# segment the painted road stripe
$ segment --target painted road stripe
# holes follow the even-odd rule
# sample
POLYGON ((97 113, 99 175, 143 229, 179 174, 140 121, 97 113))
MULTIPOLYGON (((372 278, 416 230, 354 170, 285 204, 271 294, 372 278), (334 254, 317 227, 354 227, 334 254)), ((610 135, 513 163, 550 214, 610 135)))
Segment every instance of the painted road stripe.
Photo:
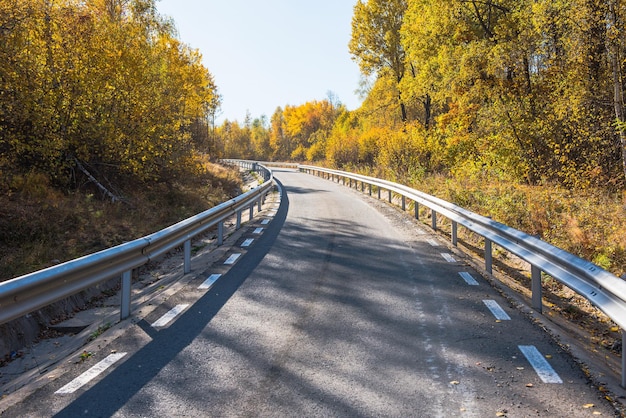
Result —
POLYGON ((61 388, 54 393, 56 394, 69 394, 73 393, 103 372, 112 365, 124 357, 128 353, 123 352, 119 353, 112 353, 85 372, 61 388))
POLYGON ((468 285, 479 285, 479 283, 474 279, 470 273, 466 272, 459 272, 459 274, 464 280, 468 285))
POLYGON ((166 325, 178 315, 184 311, 190 304, 181 304, 177 305, 173 308, 152 324, 152 328, 163 327, 166 325))
POLYGON ((535 370, 538 375, 544 383, 554 383, 559 384, 564 383, 548 362, 537 349, 535 346, 524 346, 520 345, 519 348, 524 355, 535 370))
POLYGON ((255 234, 261 234, 263 232, 264 228, 257 228, 252 232, 255 234))
POLYGON ((210 289, 215 282, 221 277, 221 274, 212 274, 197 288, 202 290, 206 289, 210 289))
POLYGON ((249 247, 251 245, 254 240, 255 239, 249 238, 251 239, 246 239, 241 245, 241 247, 249 247))
POLYGON ((435 247, 439 246, 439 244, 436 240, 432 239, 428 239, 427 241, 431 246, 435 247))
POLYGON ((270 223, 271 220, 268 218, 264 219, 261 222, 262 225, 266 225, 270 223))
POLYGON ((492 300, 483 300, 483 302, 491 312, 497 320, 509 320, 511 319, 509 315, 504 311, 496 301, 492 300))
POLYGON ((456 260, 451 254, 447 253, 441 253, 442 257, 447 261, 451 263, 452 263, 456 262, 456 260))
POLYGON ((226 265, 230 265, 234 264, 241 255, 240 253, 235 253, 228 257, 228 259, 223 263, 226 265))

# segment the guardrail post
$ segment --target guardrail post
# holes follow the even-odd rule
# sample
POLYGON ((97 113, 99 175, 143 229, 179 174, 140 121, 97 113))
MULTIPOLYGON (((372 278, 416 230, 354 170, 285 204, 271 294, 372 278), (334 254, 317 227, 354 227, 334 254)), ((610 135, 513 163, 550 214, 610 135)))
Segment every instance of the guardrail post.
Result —
POLYGON ((436 231, 437 229, 437 214, 435 210, 433 208, 431 211, 431 223, 432 229, 436 231))
POLYGON ((458 239, 457 238, 457 232, 458 226, 456 221, 452 221, 451 226, 451 238, 452 244, 453 246, 457 246, 458 239))
POLYGON ((377 186, 378 198, 380 201, 381 197, 381 190, 380 186, 377 186))
POLYGON ((492 274, 492 244, 490 240, 485 238, 485 270, 490 274, 492 274))
POLYGON ((252 220, 254 215, 254 205, 255 204, 251 203, 249 209, 249 220, 252 220))
POLYGON ((188 240, 184 242, 184 274, 187 274, 191 272, 191 240, 188 240))
POLYGON ((416 200, 414 203, 414 215, 416 220, 419 220, 419 204, 416 200))
POLYGON ((368 183, 369 195, 370 196, 372 196, 372 184, 370 183, 368 183))
POLYGON ((536 310, 537 312, 542 313, 542 293, 541 274, 541 270, 537 267, 531 264, 531 282, 532 304, 532 308, 536 310))
POLYGON ((406 199, 404 195, 403 195, 401 199, 401 203, 402 211, 404 212, 406 209, 406 199))
POLYGON ((120 315, 120 320, 124 320, 130 316, 131 300, 131 285, 132 269, 123 273, 121 279, 121 292, 120 315))
POLYGON ((622 388, 626 388, 626 354, 624 348, 625 346, 626 348, 626 334, 624 330, 622 330, 622 361, 621 382, 621 386, 622 388))
POLYGON ((224 222, 222 221, 221 220, 218 224, 218 230, 217 245, 220 246, 223 244, 223 238, 224 232, 223 234, 224 228, 224 222))
POLYGON ((262 199, 258 199, 258 211, 259 213, 262 209, 262 199))
POLYGON ((392 191, 390 190, 388 190, 388 199, 389 203, 392 203, 392 191))
POLYGON ((350 177, 349 182, 349 187, 352 188, 352 180, 350 177))
POLYGON ((241 227, 242 211, 240 210, 238 210, 236 214, 236 230, 239 230, 241 227))

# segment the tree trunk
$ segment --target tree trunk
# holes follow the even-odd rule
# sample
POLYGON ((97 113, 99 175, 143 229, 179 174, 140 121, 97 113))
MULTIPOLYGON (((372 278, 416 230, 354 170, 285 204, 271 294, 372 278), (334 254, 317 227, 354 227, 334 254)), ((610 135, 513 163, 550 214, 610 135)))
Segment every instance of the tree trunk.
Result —
POLYGON ((624 110, 622 77, 619 56, 618 29, 617 24, 618 22, 615 1, 609 2, 609 24, 607 28, 611 33, 607 34, 609 58, 613 79, 613 91, 614 89, 613 101, 620 142, 622 158, 622 168, 625 180, 626 178, 626 135, 624 121, 624 110))

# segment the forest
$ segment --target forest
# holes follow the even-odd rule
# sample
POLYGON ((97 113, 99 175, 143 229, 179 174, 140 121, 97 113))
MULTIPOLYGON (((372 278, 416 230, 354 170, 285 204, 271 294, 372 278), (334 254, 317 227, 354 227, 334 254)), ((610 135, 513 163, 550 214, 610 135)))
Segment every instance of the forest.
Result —
POLYGON ((314 162, 350 171, 357 171, 408 184, 545 239, 621 275, 626 271, 626 140, 623 91, 626 52, 625 31, 626 5, 616 0, 359 0, 354 7, 352 34, 348 49, 361 70, 363 105, 350 112, 330 94, 328 100, 278 107, 270 119, 248 117, 242 125, 227 121, 215 130, 216 151, 230 157, 314 162))
MULTIPOLYGON (((245 120, 215 123, 221 100, 215 79, 202 62, 201 53, 178 39, 173 22, 157 13, 154 0, 3 0, 0 4, 0 210, 0 242, 6 249, 34 241, 49 242, 58 234, 86 233, 88 226, 78 217, 132 214, 144 203, 168 196, 170 202, 187 202, 184 209, 172 211, 180 217, 234 192, 237 182, 212 164, 221 157, 306 162, 369 174, 407 184, 541 237, 621 275, 626 271, 626 128, 623 93, 626 67, 626 6, 617 0, 358 0, 354 7, 351 39, 346 49, 361 69, 362 107, 349 111, 331 91, 326 99, 297 104, 280 104, 272 115, 247 116, 245 120), (181 190, 197 189, 200 182, 204 188, 199 206, 179 197, 181 190), (38 231, 51 216, 68 219, 60 230, 38 231), (74 215, 45 212, 63 206, 84 210, 74 215), (146 191, 145 200, 138 199, 138 190, 146 191), (41 218, 41 226, 31 226, 36 217, 41 218)), ((87 246, 61 255, 35 255, 31 258, 63 258, 116 242, 137 231, 120 221, 127 231, 114 240, 100 237, 87 246)), ((17 264, 9 250, 0 250, 4 266, 17 264)), ((14 275, 29 267, 6 269, 14 275)))

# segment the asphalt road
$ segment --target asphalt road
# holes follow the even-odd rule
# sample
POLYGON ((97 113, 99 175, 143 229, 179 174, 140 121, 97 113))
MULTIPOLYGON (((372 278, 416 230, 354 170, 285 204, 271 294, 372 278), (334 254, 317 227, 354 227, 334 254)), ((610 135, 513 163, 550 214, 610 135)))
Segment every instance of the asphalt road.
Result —
POLYGON ((231 250, 209 270, 201 272, 183 290, 163 301, 163 305, 85 362, 76 365, 3 414, 7 416, 108 417, 270 417, 315 416, 332 417, 490 417, 561 417, 614 416, 614 410, 591 385, 574 361, 538 327, 513 308, 474 271, 410 219, 400 220, 395 209, 377 209, 365 196, 329 181, 287 170, 274 171, 283 188, 281 207, 254 222, 231 250), (101 372, 83 385, 74 379, 101 372), (172 321, 157 320, 173 308, 172 321), (210 289, 197 289, 206 279, 213 283, 210 289))

